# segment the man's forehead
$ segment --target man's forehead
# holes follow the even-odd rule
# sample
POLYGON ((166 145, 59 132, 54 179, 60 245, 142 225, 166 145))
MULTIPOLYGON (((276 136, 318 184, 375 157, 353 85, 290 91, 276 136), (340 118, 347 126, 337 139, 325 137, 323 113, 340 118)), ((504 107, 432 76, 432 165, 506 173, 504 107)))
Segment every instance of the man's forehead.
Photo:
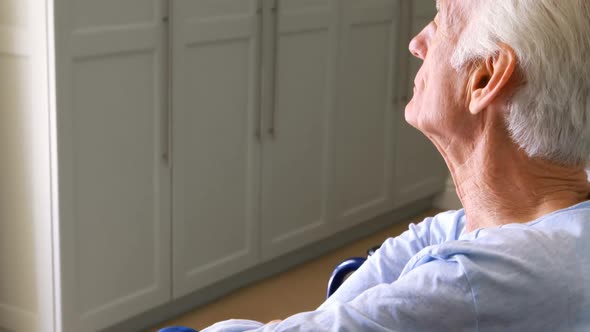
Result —
POLYGON ((446 30, 453 35, 458 36, 464 28, 470 16, 468 13, 473 8, 474 4, 472 0, 435 0, 437 10, 439 17, 438 23, 439 27, 446 30))
POLYGON ((466 0, 457 1, 455 0, 435 0, 436 5, 436 9, 440 11, 454 11, 463 12, 472 8, 476 5, 476 1, 466 0))
POLYGON ((457 1, 455 0, 435 0, 436 6, 437 11, 443 15, 443 16, 452 21, 455 21, 459 19, 464 19, 468 17, 467 13, 473 9, 474 4, 472 1, 466 0, 457 1))

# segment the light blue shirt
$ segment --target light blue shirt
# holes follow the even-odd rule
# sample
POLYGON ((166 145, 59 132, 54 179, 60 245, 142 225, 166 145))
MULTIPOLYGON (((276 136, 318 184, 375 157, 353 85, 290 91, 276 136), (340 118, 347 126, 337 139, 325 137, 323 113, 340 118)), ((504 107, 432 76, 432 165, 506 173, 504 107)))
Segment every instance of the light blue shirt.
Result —
POLYGON ((450 211, 425 220, 397 237, 388 240, 317 310, 294 315, 278 323, 264 325, 258 322, 242 320, 231 320, 217 323, 203 332, 282 331, 469 331, 577 331, 590 331, 590 201, 575 206, 555 212, 525 224, 512 224, 465 233, 465 211, 450 211))

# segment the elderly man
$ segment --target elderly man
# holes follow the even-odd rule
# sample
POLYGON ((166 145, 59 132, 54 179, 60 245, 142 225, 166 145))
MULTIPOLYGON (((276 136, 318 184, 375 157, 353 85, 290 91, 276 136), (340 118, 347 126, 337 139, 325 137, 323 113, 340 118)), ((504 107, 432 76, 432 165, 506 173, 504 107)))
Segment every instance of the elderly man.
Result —
POLYGON ((266 324, 249 321, 235 320, 218 323, 204 331, 581 331, 590 331, 590 188, 584 168, 590 156, 590 0, 439 0, 439 14, 411 42, 410 51, 424 62, 415 80, 414 98, 406 107, 406 120, 429 137, 444 157, 454 179, 464 210, 444 213, 415 225, 399 237, 390 239, 328 300, 316 310, 266 324))

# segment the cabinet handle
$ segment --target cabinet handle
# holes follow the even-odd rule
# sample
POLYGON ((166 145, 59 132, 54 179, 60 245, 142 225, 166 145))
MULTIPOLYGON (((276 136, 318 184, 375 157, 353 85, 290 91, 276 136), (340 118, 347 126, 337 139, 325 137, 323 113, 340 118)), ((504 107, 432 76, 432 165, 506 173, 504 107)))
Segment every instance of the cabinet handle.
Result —
POLYGON ((172 85, 172 51, 171 47, 172 45, 170 41, 172 37, 170 17, 171 5, 169 0, 164 0, 162 6, 163 16, 162 20, 164 24, 162 32, 163 37, 162 50, 163 65, 162 68, 162 75, 164 79, 164 82, 168 82, 163 98, 162 107, 162 134, 162 159, 166 166, 170 168, 171 164, 172 123, 172 85))
POLYGON ((272 79, 271 83, 270 104, 270 116, 269 127, 268 132, 272 138, 276 138, 276 126, 277 100, 277 86, 278 58, 278 53, 279 49, 278 45, 279 39, 279 0, 273 0, 272 3, 271 11, 273 15, 273 28, 272 49, 273 49, 271 62, 272 66, 272 79))
POLYGON ((264 26, 263 5, 263 0, 259 0, 257 10, 256 8, 256 13, 258 25, 258 41, 257 39, 258 47, 258 52, 257 57, 258 61, 257 66, 257 70, 258 76, 256 102, 255 132, 255 136, 259 143, 263 142, 262 141, 262 110, 263 90, 262 86, 263 82, 263 37, 264 26))

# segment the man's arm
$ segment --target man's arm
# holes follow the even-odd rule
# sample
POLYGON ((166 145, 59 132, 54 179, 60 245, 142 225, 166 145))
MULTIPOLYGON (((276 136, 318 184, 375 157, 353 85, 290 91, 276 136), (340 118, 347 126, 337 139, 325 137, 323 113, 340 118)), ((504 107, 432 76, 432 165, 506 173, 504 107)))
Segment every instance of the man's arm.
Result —
POLYGON ((388 239, 374 255, 370 256, 364 264, 354 273, 345 282, 320 308, 324 308, 338 302, 343 303, 351 301, 366 290, 381 284, 390 284, 398 279, 402 271, 411 258, 428 246, 441 244, 448 241, 456 240, 464 229, 464 215, 462 211, 450 211, 441 213, 418 224, 411 224, 408 230, 397 237, 388 239))
POLYGON ((218 323, 202 332, 236 332, 253 331, 257 332, 284 331, 449 331, 474 330, 477 324, 477 317, 473 300, 472 290, 460 264, 454 261, 434 260, 422 264, 390 284, 381 284, 365 291, 353 300, 346 303, 335 303, 312 312, 301 313, 290 317, 280 322, 265 325, 251 321, 235 320, 218 323))

